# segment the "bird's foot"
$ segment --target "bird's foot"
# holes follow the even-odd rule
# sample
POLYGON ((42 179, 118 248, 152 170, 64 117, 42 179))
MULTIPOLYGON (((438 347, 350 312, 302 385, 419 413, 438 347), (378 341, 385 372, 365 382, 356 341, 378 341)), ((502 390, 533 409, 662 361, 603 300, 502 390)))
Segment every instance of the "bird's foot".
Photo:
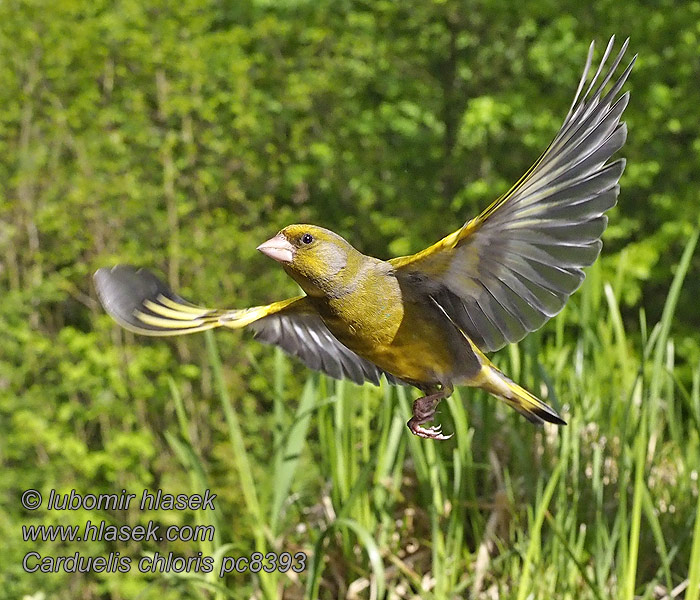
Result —
POLYGON ((407 424, 412 433, 417 436, 427 439, 442 440, 450 439, 455 434, 443 435, 441 425, 429 427, 423 427, 417 422, 415 422, 415 418, 412 418, 407 424))
POLYGON ((413 417, 406 423, 413 434, 426 439, 445 440, 451 438, 453 434, 447 435, 443 434, 441 425, 429 427, 423 427, 422 425, 427 422, 432 421, 435 415, 437 405, 439 404, 440 400, 448 396, 452 391, 451 386, 443 386, 438 392, 419 398, 413 402, 413 417))

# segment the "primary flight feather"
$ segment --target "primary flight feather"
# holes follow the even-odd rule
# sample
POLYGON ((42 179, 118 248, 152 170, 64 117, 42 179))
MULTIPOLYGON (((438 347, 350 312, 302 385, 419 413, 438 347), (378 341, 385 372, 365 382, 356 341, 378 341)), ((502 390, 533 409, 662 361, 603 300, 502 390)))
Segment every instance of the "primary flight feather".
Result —
POLYGON ((607 218, 604 213, 616 204, 625 159, 609 160, 626 142, 627 127, 620 120, 630 93, 619 95, 637 56, 615 78, 627 47, 627 40, 606 70, 614 42, 613 36, 607 46, 600 64, 586 88, 594 45, 590 46, 586 64, 572 106, 553 142, 516 185, 463 227, 417 254, 384 261, 362 254, 340 236, 319 226, 291 224, 257 249, 280 263, 306 294, 260 307, 228 310, 202 308, 181 298, 149 271, 125 265, 99 269, 94 276, 98 295, 106 311, 125 328, 144 335, 163 336, 198 332, 216 327, 251 328, 258 339, 278 345, 310 367, 336 378, 378 384, 382 374, 392 383, 409 383, 425 394, 414 402, 409 429, 424 438, 447 439, 438 426, 423 426, 433 419, 438 402, 452 393, 455 383, 479 387, 503 400, 534 423, 565 423, 556 411, 504 375, 483 354, 519 340, 557 314, 584 279, 583 268, 592 264, 600 253, 607 218))

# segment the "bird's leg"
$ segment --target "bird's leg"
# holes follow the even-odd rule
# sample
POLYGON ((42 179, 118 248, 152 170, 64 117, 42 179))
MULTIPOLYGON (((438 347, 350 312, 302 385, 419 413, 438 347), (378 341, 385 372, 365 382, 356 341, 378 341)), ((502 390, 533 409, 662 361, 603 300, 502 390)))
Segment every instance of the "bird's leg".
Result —
POLYGON ((450 438, 454 434, 444 435, 441 431, 441 425, 425 428, 421 426, 425 423, 434 419, 436 410, 435 410, 441 399, 445 398, 451 395, 454 388, 450 385, 442 384, 440 388, 432 388, 424 390, 426 392, 432 392, 425 396, 421 397, 414 401, 413 406, 413 417, 406 423, 413 434, 428 439, 445 440, 450 438))

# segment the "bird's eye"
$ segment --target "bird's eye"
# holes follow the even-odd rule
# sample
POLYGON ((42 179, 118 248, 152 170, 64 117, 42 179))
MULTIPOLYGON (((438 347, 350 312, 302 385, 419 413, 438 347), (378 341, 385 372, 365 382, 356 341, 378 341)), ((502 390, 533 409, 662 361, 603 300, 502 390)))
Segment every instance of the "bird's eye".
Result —
POLYGON ((313 242, 313 237, 310 233, 305 233, 302 237, 301 239, 302 243, 306 244, 307 245, 313 242))

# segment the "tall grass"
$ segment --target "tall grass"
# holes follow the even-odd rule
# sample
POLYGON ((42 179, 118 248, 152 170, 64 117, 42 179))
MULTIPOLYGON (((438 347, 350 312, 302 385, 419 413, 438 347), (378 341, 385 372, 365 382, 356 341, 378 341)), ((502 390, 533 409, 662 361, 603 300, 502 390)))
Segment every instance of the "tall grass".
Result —
MULTIPOLYGON (((241 540, 231 527, 212 514, 220 536, 206 551, 221 556, 233 548, 262 552, 301 549, 310 555, 304 574, 262 573, 221 580, 214 576, 187 580, 191 592, 202 597, 323 598, 447 598, 582 599, 685 598, 699 600, 700 579, 700 504, 697 473, 700 466, 700 365, 691 365, 694 374, 689 390, 676 377, 677 356, 672 334, 673 316, 698 238, 697 230, 687 243, 659 322, 650 327, 642 310, 638 326, 624 323, 617 300, 625 277, 623 260, 614 284, 603 280, 600 267, 593 267, 583 288, 553 324, 495 357, 506 372, 562 410, 569 426, 536 428, 480 392, 464 389, 442 404, 438 419, 456 436, 441 444, 411 436, 406 427, 413 392, 406 388, 356 386, 310 375, 299 400, 293 403, 285 390, 285 359, 279 354, 273 379, 275 430, 266 466, 261 470, 238 419, 234 392, 227 388, 214 337, 208 332, 207 341, 250 537, 241 540)), ((206 458, 195 454, 188 442, 188 418, 174 388, 179 427, 167 437, 196 488, 206 484, 206 458)))

